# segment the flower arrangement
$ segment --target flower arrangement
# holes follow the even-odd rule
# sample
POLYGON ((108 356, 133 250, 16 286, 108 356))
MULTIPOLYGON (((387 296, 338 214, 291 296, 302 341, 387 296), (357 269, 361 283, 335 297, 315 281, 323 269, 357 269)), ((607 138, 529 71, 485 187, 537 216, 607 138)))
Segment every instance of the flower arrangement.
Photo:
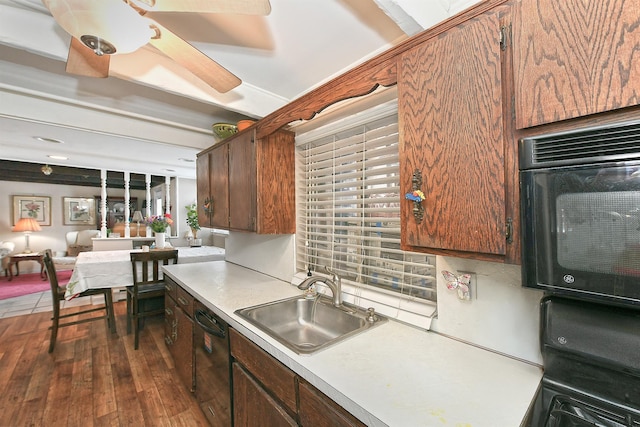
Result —
POLYGON ((187 213, 186 223, 187 223, 194 233, 195 238, 195 231, 200 230, 200 226, 198 222, 198 215, 196 206, 195 202, 190 205, 185 206, 187 213))
POLYGON ((167 228, 173 224, 173 221, 169 213, 164 215, 165 216, 157 215, 146 218, 145 222, 154 232, 158 233, 162 233, 166 232, 167 228))

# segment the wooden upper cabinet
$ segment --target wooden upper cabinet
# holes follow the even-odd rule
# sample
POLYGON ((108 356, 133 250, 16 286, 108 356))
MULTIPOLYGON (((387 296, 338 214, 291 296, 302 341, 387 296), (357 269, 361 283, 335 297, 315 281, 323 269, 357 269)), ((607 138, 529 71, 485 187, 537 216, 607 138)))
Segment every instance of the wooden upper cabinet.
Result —
POLYGON ((502 73, 500 39, 500 19, 497 12, 489 12, 465 22, 406 52, 400 58, 398 90, 399 104, 401 194, 410 193, 412 189, 412 178, 416 170, 422 175, 421 189, 427 198, 421 203, 424 213, 422 220, 415 219, 412 201, 401 199, 401 241, 404 249, 441 253, 452 251, 457 255, 486 254, 493 256, 504 256, 506 219, 505 202, 505 165, 503 121, 502 73))
POLYGON ((210 191, 211 203, 209 206, 212 211, 211 218, 211 227, 216 228, 224 228, 228 227, 230 213, 229 202, 229 166, 228 162, 229 154, 228 146, 225 144, 209 152, 210 176, 209 175, 210 184, 210 191))
POLYGON ((197 201, 198 221, 201 227, 226 229, 228 227, 229 215, 228 180, 228 145, 222 144, 213 149, 198 155, 196 164, 197 168, 197 201))
POLYGON ((206 186, 213 204, 213 213, 209 222, 209 227, 234 230, 256 232, 260 234, 295 234, 295 194, 294 133, 282 130, 262 138, 257 138, 253 129, 238 134, 198 155, 197 171, 198 183, 198 211, 201 216, 204 204, 206 186), (207 168, 207 175, 200 168, 207 168))
POLYGON ((282 130, 262 138, 257 138, 256 155, 256 162, 257 174, 256 178, 257 194, 257 232, 265 234, 293 234, 296 230, 295 185, 295 133, 282 130))
POLYGON ((640 1, 610 0, 587 1, 583 0, 522 0, 517 6, 513 29, 516 112, 516 125, 519 129, 636 105, 640 99, 640 1))
POLYGON ((197 190, 197 200, 196 204, 197 206, 198 222, 200 226, 210 228, 211 226, 211 216, 208 210, 204 204, 209 203, 211 197, 209 176, 210 172, 209 159, 209 153, 201 153, 197 155, 196 166, 197 190))

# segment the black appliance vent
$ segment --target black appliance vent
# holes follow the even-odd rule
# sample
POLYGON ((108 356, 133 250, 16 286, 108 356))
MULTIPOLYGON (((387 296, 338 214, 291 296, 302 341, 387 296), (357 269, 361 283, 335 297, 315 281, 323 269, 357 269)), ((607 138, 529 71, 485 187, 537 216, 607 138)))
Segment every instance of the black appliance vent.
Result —
POLYGON ((520 147, 520 168, 522 169, 602 162, 623 160, 640 159, 640 120, 611 126, 589 128, 573 131, 544 135, 522 139, 520 147))

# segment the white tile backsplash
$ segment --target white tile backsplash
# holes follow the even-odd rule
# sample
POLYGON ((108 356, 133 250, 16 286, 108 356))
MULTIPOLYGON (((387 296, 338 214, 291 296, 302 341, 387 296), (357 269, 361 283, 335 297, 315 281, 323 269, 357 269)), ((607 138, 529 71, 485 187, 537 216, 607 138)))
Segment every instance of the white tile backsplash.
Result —
POLYGON ((539 347, 539 302, 542 297, 542 292, 521 287, 521 266, 438 256, 436 262, 437 267, 438 317, 433 321, 431 329, 462 340, 535 363, 542 363, 539 347), (469 302, 458 299, 456 292, 446 288, 446 281, 441 273, 442 269, 456 273, 462 271, 475 273, 476 283, 476 293, 469 302))

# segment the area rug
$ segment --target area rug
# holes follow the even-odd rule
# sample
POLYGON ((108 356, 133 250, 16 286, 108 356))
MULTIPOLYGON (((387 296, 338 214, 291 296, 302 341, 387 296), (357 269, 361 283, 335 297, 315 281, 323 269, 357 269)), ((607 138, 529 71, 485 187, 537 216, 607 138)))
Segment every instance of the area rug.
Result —
MULTIPOLYGON (((12 280, 8 282, 8 278, 4 276, 0 277, 0 300, 2 300, 39 292, 45 291, 50 289, 50 285, 48 280, 43 281, 39 273, 35 273, 31 274, 22 274, 19 276, 14 276, 12 280)), ((72 270, 63 270, 57 272, 58 281, 60 285, 66 285, 71 277, 72 270)))

